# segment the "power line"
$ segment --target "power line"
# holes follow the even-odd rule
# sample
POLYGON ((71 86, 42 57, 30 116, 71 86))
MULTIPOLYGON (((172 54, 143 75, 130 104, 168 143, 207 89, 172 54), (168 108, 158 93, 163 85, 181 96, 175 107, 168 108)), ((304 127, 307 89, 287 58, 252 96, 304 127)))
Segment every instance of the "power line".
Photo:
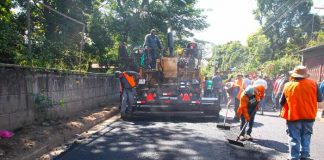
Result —
POLYGON ((302 3, 306 1, 304 0, 302 0, 296 3, 290 8, 287 10, 279 17, 270 25, 268 25, 268 27, 262 32, 265 33, 276 23, 284 17, 291 11, 301 4, 302 3))
POLYGON ((44 6, 46 8, 54 12, 59 15, 64 17, 72 21, 81 25, 82 25, 82 32, 80 46, 80 53, 81 53, 79 57, 79 70, 81 73, 81 62, 83 50, 84 45, 85 33, 85 28, 86 24, 69 16, 54 9, 50 6, 45 4, 44 3, 39 1, 40 0, 35 0, 35 2, 40 4, 44 6))
MULTIPOLYGON (((292 4, 294 4, 292 3, 296 1, 293 0, 289 0, 284 4, 282 5, 275 11, 272 13, 277 13, 278 11, 278 15, 282 15, 284 13, 279 13, 281 12, 281 8, 286 7, 292 4)), ((275 19, 269 24, 271 24, 277 19, 275 19)), ((267 26, 269 26, 268 24, 267 26)))
POLYGON ((84 25, 86 24, 69 16, 56 10, 49 6, 43 3, 38 1, 39 0, 34 0, 38 3, 41 4, 48 9, 64 17, 77 23, 83 25, 84 25))

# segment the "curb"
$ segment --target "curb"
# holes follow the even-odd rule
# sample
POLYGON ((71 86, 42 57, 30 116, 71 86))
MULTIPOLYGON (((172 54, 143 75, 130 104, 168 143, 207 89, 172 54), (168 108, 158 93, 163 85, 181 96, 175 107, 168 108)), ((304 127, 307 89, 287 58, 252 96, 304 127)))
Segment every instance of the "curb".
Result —
POLYGON ((119 113, 118 107, 110 107, 112 108, 107 108, 99 114, 100 113, 90 113, 92 114, 86 116, 82 116, 81 121, 83 124, 78 123, 80 124, 78 126, 74 126, 78 124, 74 124, 76 118, 74 118, 66 123, 69 125, 65 125, 63 130, 59 133, 50 136, 46 143, 46 144, 38 146, 38 149, 30 153, 27 153, 23 155, 13 158, 13 160, 34 160, 40 157, 44 154, 48 153, 53 148, 66 143, 75 136, 75 135, 80 134, 88 130, 98 124, 114 116, 119 113), (79 128, 79 130, 75 131, 72 130, 72 128, 79 128), (92 123, 84 123, 87 122, 87 121, 92 123))

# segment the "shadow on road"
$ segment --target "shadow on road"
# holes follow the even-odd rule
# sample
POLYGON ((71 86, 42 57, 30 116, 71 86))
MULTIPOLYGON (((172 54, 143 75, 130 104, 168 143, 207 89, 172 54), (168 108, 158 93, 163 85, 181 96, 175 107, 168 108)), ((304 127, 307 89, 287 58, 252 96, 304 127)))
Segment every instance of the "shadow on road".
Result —
POLYGON ((251 142, 258 144, 258 145, 273 149, 283 153, 289 153, 289 150, 288 145, 277 141, 272 140, 256 139, 255 139, 251 142))
MULTIPOLYGON (((193 159, 203 159, 207 160, 222 159, 235 160, 233 159, 251 160, 268 159, 265 154, 257 150, 253 150, 248 148, 239 148, 229 145, 225 140, 217 138, 217 136, 210 136, 209 133, 200 132, 195 129, 189 128, 194 124, 186 123, 176 123, 189 120, 196 122, 207 122, 212 121, 212 117, 196 116, 188 117, 184 116, 167 118, 162 120, 154 116, 146 116, 150 121, 144 121, 143 117, 129 121, 119 121, 98 132, 83 142, 76 144, 67 151, 54 159, 57 160, 76 160, 83 159, 94 160, 117 159, 130 160, 137 159, 141 160, 152 159, 166 159, 170 160, 193 159), (155 123, 161 121, 166 123, 155 123)), ((208 130, 210 126, 200 130, 208 130)), ((203 127, 206 125, 198 125, 197 126, 203 127)), ((214 132, 213 135, 217 133, 218 132, 214 132)))
POLYGON ((205 123, 218 122, 218 118, 217 116, 209 115, 205 115, 202 113, 174 113, 167 112, 165 113, 137 113, 128 118, 125 119, 125 121, 136 122, 136 121, 155 122, 165 122, 180 123, 184 122, 197 123, 205 123))

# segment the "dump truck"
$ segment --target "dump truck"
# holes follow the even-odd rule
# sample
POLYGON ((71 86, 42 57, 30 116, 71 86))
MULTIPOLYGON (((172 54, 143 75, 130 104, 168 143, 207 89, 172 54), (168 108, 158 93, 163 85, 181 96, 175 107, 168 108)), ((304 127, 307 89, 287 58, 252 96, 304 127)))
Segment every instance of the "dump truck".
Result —
POLYGON ((167 56, 158 58, 154 69, 144 69, 144 66, 140 71, 141 79, 139 79, 138 84, 136 88, 135 101, 133 108, 134 113, 141 111, 147 112, 158 111, 198 111, 208 115, 219 116, 220 107, 218 104, 219 99, 216 97, 203 97, 202 88, 204 82, 200 70, 202 56, 202 52, 198 47, 197 43, 191 42, 175 56, 169 57, 167 56))

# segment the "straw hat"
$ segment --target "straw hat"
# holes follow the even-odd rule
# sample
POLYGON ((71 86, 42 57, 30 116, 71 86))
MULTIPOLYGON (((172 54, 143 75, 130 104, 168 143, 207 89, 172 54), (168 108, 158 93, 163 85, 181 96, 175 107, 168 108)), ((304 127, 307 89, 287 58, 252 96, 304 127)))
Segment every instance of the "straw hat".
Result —
POLYGON ((289 71, 289 73, 290 75, 295 78, 306 78, 310 76, 307 72, 307 67, 305 66, 303 66, 299 65, 301 66, 297 66, 293 69, 295 70, 289 71))

